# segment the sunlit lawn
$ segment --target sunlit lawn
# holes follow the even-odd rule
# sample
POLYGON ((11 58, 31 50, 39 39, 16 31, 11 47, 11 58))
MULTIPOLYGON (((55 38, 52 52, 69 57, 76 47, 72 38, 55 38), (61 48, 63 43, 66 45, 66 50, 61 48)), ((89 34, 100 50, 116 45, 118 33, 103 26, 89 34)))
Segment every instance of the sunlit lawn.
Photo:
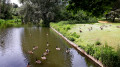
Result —
POLYGON ((96 41, 100 41, 102 44, 103 46, 106 42, 109 46, 111 46, 116 49, 120 43, 120 28, 115 27, 118 26, 120 26, 120 23, 97 23, 93 24, 75 24, 75 26, 68 31, 73 33, 74 32, 75 32, 80 35, 80 38, 75 41, 76 44, 84 45, 91 44, 95 44, 96 41), (107 27, 103 27, 103 30, 100 29, 100 26, 103 26, 104 25, 107 27), (92 27, 92 29, 90 32, 88 28, 89 28, 92 27), (80 32, 80 27, 82 32, 81 34, 80 32))

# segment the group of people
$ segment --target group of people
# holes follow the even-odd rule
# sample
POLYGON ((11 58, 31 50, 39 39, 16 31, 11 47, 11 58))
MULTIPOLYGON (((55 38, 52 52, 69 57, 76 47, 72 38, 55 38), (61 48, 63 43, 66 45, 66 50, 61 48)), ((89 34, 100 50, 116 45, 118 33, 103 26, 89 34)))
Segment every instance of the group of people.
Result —
MULTIPOLYGON (((42 60, 46 60, 46 58, 47 60, 46 55, 48 55, 50 51, 47 47, 46 49, 42 56, 41 57, 42 60)), ((27 52, 30 54, 33 54, 34 52, 34 50, 38 49, 38 46, 33 46, 32 50, 27 52)), ((37 64, 41 64, 42 62, 42 61, 36 58, 35 63, 37 64)), ((57 45, 56 48, 56 50, 59 51, 61 50, 61 47, 60 49, 57 45)), ((69 53, 70 51, 68 47, 66 50, 66 53, 69 53)), ((49 44, 48 41, 46 45, 48 48, 49 44)), ((30 67, 30 63, 28 63, 27 67, 30 67)), ((47 33, 47 35, 48 35, 48 34, 47 33)))

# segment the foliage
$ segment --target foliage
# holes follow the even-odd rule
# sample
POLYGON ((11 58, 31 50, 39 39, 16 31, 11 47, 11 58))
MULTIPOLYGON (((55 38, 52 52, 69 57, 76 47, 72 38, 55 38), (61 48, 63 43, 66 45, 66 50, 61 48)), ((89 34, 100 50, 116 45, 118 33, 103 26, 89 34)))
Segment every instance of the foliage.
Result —
POLYGON ((10 0, 1 0, 0 3, 0 18, 3 19, 12 19, 12 14, 11 10, 12 6, 9 1, 10 0))
POLYGON ((61 8, 60 9, 61 4, 63 4, 61 0, 20 0, 20 2, 24 4, 22 7, 23 8, 20 13, 23 15, 24 20, 23 23, 24 21, 27 22, 39 23, 41 19, 42 21, 43 19, 43 23, 41 23, 45 26, 49 26, 49 24, 50 22, 55 20, 54 16, 55 18, 55 15, 57 15, 59 11, 61 8))
POLYGON ((95 16, 99 16, 101 15, 106 11, 104 10, 109 11, 111 8, 112 10, 112 8, 114 4, 117 0, 109 0, 111 1, 107 0, 80 0, 82 1, 76 0, 70 0, 69 2, 69 6, 68 4, 67 9, 75 13, 78 13, 76 12, 80 10, 80 9, 84 10, 88 12, 91 12, 89 13, 95 16))
MULTIPOLYGON (((84 40, 86 41, 86 39, 82 40, 84 39, 82 39, 82 32, 80 35, 81 37, 76 37, 79 36, 79 34, 74 31, 75 32, 72 31, 71 33, 72 28, 74 30, 77 28, 72 26, 75 26, 72 24, 68 24, 69 21, 62 21, 59 23, 52 23, 51 26, 60 32, 66 37, 70 40, 73 41, 73 42, 78 44, 80 48, 84 49, 88 54, 93 56, 94 57, 98 60, 99 60, 105 65, 107 66, 105 67, 119 67, 120 63, 120 47, 118 46, 119 47, 117 51, 115 51, 112 47, 108 46, 107 42, 104 46, 104 44, 101 44, 101 42, 100 41, 96 41, 96 43, 92 44, 88 43, 90 44, 86 43, 82 43, 84 42, 84 40), (70 26, 70 30, 63 29, 67 26, 70 26), (96 45, 100 44, 102 45, 98 46, 96 45)), ((81 25, 77 27, 81 27, 82 30, 82 25, 83 25, 83 29, 85 26, 84 25, 86 24, 83 24, 81 25)), ((89 27, 87 23, 86 25, 88 27, 89 27)), ((98 28, 98 24, 97 22, 97 26, 98 28)), ((89 24, 90 26, 91 28, 91 24, 89 24)), ((75 25, 76 26, 79 24, 75 25)), ((87 36, 86 34, 85 36, 87 36)), ((94 39, 93 37, 92 39, 94 39)))
POLYGON ((92 57, 95 52, 94 47, 94 45, 87 45, 87 48, 86 46, 85 50, 87 53, 88 54, 92 55, 92 57))
POLYGON ((100 41, 96 41, 95 45, 101 45, 101 42, 100 41))
POLYGON ((75 33, 77 32, 75 32, 70 35, 76 38, 79 38, 81 36, 75 33))
POLYGON ((70 37, 66 37, 71 41, 75 41, 75 38, 72 36, 68 36, 70 37))
POLYGON ((19 19, 7 20, 0 19, 0 28, 12 27, 15 26, 16 27, 21 26, 21 20, 19 19))
MULTIPOLYGON (((97 22, 97 18, 95 17, 89 16, 85 11, 81 10, 79 10, 78 13, 74 14, 71 13, 71 16, 68 20, 70 21, 67 23, 71 24, 75 24, 84 23, 96 23, 97 22)), ((66 15, 66 17, 67 17, 67 16, 66 15)))

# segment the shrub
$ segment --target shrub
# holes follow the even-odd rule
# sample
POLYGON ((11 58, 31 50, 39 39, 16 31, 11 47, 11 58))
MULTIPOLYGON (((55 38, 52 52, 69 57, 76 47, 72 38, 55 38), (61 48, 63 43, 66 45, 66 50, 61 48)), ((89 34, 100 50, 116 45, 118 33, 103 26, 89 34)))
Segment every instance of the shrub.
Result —
POLYGON ((75 32, 70 35, 76 38, 79 38, 81 36, 75 33, 77 32, 75 32))
POLYGON ((68 39, 71 41, 75 41, 75 38, 72 36, 68 36, 68 39))
POLYGON ((95 45, 101 45, 101 42, 100 41, 96 41, 95 45))
POLYGON ((92 55, 92 57, 95 52, 94 47, 94 45, 87 45, 87 48, 86 46, 85 50, 87 53, 88 54, 92 55))

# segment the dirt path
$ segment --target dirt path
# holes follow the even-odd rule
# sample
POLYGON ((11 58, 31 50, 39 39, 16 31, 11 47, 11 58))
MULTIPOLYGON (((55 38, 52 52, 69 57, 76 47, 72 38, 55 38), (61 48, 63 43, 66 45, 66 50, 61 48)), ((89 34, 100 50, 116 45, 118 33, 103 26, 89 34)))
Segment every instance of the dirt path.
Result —
POLYGON ((105 21, 97 21, 100 23, 111 23, 113 22, 105 21))

